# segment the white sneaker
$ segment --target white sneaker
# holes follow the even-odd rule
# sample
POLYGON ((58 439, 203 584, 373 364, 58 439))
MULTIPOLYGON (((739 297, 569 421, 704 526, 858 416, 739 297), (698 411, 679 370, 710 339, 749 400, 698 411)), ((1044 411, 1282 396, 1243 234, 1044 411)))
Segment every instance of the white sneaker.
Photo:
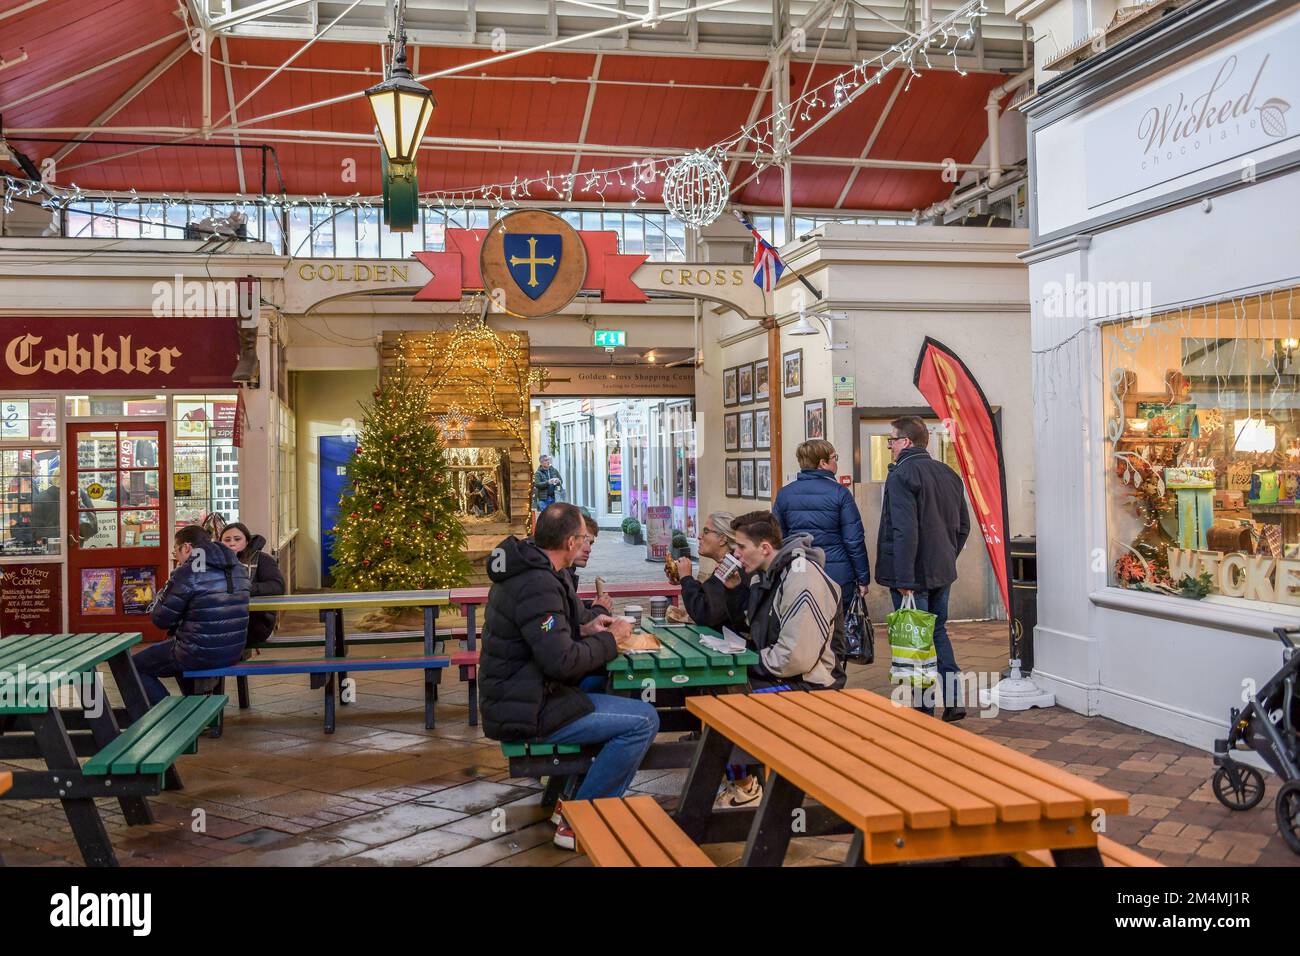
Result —
POLYGON ((554 845, 560 848, 568 850, 576 850, 576 840, 574 832, 570 826, 562 818, 558 822, 553 840, 554 845))
POLYGON ((744 807, 762 799, 763 789, 761 784, 756 777, 750 776, 740 783, 728 781, 714 802, 714 809, 727 809, 744 807))

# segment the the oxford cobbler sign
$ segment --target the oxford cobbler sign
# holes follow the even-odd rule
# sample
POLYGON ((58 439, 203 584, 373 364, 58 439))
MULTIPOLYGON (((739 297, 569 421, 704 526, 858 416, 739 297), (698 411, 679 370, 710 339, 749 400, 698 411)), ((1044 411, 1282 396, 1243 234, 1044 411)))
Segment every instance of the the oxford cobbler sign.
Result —
POLYGON ((1087 197, 1091 208, 1238 157, 1242 179, 1254 178, 1249 154, 1300 134, 1300 17, 1227 49, 1209 55, 1195 67, 1178 71, 1173 79, 1127 97, 1084 124, 1083 139, 1087 153, 1087 197))
POLYGON ((0 319, 0 390, 15 390, 229 387, 239 354, 238 319, 231 317, 162 318, 146 317, 8 317, 0 319))

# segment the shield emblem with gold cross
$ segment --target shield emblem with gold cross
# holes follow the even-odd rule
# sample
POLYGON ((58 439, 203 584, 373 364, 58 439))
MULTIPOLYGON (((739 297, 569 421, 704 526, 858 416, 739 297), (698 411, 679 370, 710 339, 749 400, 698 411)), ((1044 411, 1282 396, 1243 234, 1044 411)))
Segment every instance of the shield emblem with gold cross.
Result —
POLYGON ((563 240, 558 234, 529 233, 525 234, 505 234, 502 238, 506 264, 515 283, 533 300, 538 299, 549 287, 556 273, 563 254, 563 240))
POLYGON ((480 254, 480 270, 491 309, 527 318, 551 315, 567 306, 584 284, 587 271, 586 251, 578 233, 559 216, 539 210, 519 210, 501 219, 489 229, 480 254))

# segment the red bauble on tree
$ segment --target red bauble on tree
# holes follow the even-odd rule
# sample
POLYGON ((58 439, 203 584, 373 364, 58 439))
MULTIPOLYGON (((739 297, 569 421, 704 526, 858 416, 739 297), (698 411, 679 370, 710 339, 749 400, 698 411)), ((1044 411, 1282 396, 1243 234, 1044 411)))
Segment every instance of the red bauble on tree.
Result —
POLYGON ((373 509, 376 511, 383 511, 383 502, 377 501, 373 504, 373 509))

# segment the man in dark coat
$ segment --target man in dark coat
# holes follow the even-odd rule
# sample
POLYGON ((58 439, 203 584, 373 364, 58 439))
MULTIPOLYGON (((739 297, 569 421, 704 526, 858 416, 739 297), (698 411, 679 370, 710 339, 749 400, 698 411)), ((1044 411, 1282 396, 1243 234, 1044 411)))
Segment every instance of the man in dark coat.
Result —
MULTIPOLYGON (((566 571, 576 592, 579 586, 578 568, 586 568, 595 541, 599 533, 599 527, 594 518, 584 513, 583 517, 585 529, 584 543, 580 551, 566 571)), ((612 600, 604 590, 602 578, 596 577, 596 595, 594 599, 581 601, 581 615, 580 624, 585 624, 600 615, 611 615, 612 600)))
POLYGON ((839 586, 842 605, 846 612, 856 590, 865 597, 871 578, 865 543, 865 531, 859 509, 851 491, 836 479, 837 453, 831 443, 824 440, 811 440, 799 445, 795 453, 802 470, 794 481, 779 490, 772 510, 785 537, 801 534, 811 535, 813 547, 820 549, 825 557, 825 571, 839 586))
MULTIPOLYGON (((884 489, 876 562, 876 581, 889 588, 895 610, 907 596, 913 597, 917 608, 935 615, 934 642, 938 662, 939 682, 945 704, 943 720, 960 720, 967 715, 958 698, 959 670, 946 628, 950 586, 957 580, 957 559, 970 533, 970 524, 961 478, 947 465, 932 458, 926 450, 930 433, 921 419, 911 416, 892 421, 889 445, 893 459, 884 489)), ((920 709, 932 714, 933 708, 924 702, 920 709)))
POLYGON ((181 677, 184 671, 224 667, 237 663, 242 656, 248 627, 250 587, 247 571, 230 549, 215 541, 202 528, 187 525, 175 533, 173 553, 177 564, 165 586, 159 591, 150 606, 152 624, 169 632, 170 639, 150 646, 133 657, 151 706, 169 695, 160 678, 175 677, 183 693, 191 692, 190 682, 181 677))
MULTIPOLYGON (((580 603, 566 570, 584 547, 585 527, 579 508, 561 503, 547 508, 536 520, 532 542, 509 536, 488 557, 488 574, 493 582, 485 610, 479 689, 485 735, 496 740, 603 745, 577 793, 578 800, 621 796, 629 785, 660 726, 654 706, 638 699, 584 692, 577 686, 582 679, 614 659, 620 653, 619 644, 631 638, 631 622, 602 615, 582 625, 580 603)), ((556 845, 572 848, 575 840, 559 811, 556 845)))
POLYGON ((552 466, 551 456, 544 454, 540 458, 540 465, 534 476, 534 489, 538 512, 542 511, 558 500, 558 494, 562 484, 562 479, 557 469, 552 466))

